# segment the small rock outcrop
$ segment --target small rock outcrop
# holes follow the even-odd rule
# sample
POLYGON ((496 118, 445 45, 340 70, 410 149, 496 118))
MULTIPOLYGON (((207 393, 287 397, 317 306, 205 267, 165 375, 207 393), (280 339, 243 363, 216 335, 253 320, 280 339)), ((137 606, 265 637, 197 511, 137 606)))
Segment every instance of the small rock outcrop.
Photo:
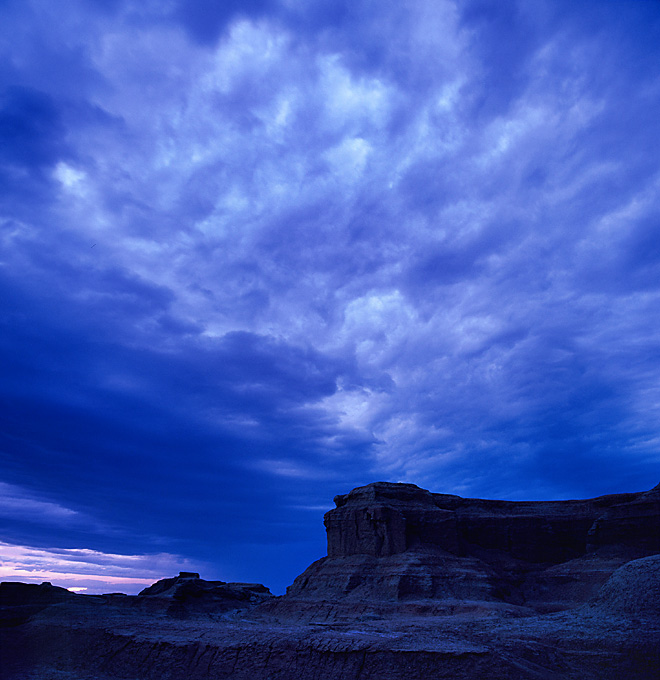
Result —
POLYGON ((36 585, 17 582, 4 582, 0 584, 0 628, 19 626, 37 617, 42 619, 67 615, 73 618, 96 616, 101 609, 133 615, 145 615, 151 618, 178 619, 222 620, 275 598, 265 585, 249 583, 228 583, 221 581, 205 581, 198 573, 181 572, 177 577, 162 579, 135 595, 116 593, 101 595, 76 594, 66 589, 46 583, 36 585))
POLYGON ((602 608, 614 613, 635 616, 653 615, 657 616, 660 611, 660 553, 629 562, 615 571, 602 588, 593 602, 593 607, 602 608))
POLYGON ((287 597, 302 600, 413 600, 417 599, 498 601, 542 611, 563 610, 589 600, 617 568, 628 561, 660 552, 660 485, 648 492, 609 495, 587 500, 523 502, 470 499, 454 495, 431 493, 412 484, 377 482, 335 497, 336 508, 325 515, 329 555, 314 563, 288 588, 287 597))
POLYGON ((54 586, 48 582, 44 582, 38 585, 18 582, 1 582, 0 587, 0 626, 12 626, 21 624, 50 605, 63 603, 75 599, 76 595, 65 588, 54 586))
POLYGON ((29 584, 18 582, 2 582, 0 585, 0 606, 18 606, 23 605, 46 606, 67 601, 75 597, 75 594, 65 588, 54 586, 49 582, 44 582, 40 584, 29 584))
POLYGON ((160 580, 140 592, 137 597, 138 601, 151 600, 164 601, 168 607, 167 611, 171 615, 187 615, 204 612, 219 613, 231 610, 248 608, 273 597, 269 589, 262 584, 244 583, 229 583, 221 581, 208 581, 200 578, 199 573, 187 572, 180 572, 179 576, 160 580))

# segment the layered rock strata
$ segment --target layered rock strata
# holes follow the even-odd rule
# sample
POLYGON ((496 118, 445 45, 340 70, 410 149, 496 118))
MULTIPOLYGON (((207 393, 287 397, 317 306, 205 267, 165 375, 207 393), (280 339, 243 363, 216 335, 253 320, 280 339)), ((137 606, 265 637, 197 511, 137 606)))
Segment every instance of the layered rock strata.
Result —
POLYGON ((151 615, 115 600, 102 603, 77 595, 67 601, 51 605, 23 625, 0 629, 0 679, 5 680, 163 680, 370 680, 472 680, 477 677, 492 680, 656 680, 660 673, 660 555, 634 560, 617 570, 591 603, 559 614, 517 618, 488 611, 457 611, 454 616, 406 616, 406 605, 398 604, 399 615, 354 617, 344 622, 313 621, 303 625, 279 622, 274 617, 260 623, 239 617, 218 620, 201 617, 182 620, 160 615, 151 615))
POLYGON ((473 499, 429 492, 414 485, 377 482, 335 497, 336 508, 325 515, 329 555, 311 565, 288 590, 288 597, 300 600, 403 600, 426 599, 496 601, 543 610, 561 610, 581 603, 593 595, 615 569, 629 560, 660 552, 660 485, 647 492, 611 495, 585 500, 538 502, 520 502, 473 499))
POLYGON ((140 592, 137 597, 164 598, 169 598, 180 601, 184 601, 200 599, 246 602, 253 604, 260 602, 266 598, 273 597, 269 589, 261 584, 236 582, 208 581, 200 578, 199 573, 189 572, 180 572, 177 577, 162 579, 140 592))
POLYGON ((162 579, 140 592, 136 598, 136 606, 152 611, 162 609, 170 617, 183 618, 203 614, 217 616, 232 611, 246 609, 274 597, 269 589, 261 584, 202 580, 197 572, 181 572, 177 577, 162 579))
POLYGON ((138 595, 76 595, 50 585, 0 584, 0 680, 162 680, 319 680, 504 679, 656 680, 660 675, 660 613, 659 486, 649 492, 558 503, 511 503, 429 493, 415 486, 377 483, 337 497, 337 508, 326 515, 329 556, 311 565, 282 598, 272 597, 264 586, 203 580, 194 572, 159 581, 138 595))

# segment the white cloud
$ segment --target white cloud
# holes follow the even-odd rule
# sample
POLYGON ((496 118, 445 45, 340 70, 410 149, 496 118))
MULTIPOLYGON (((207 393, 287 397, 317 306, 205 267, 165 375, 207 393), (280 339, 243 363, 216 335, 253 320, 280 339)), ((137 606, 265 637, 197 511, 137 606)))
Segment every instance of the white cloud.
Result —
POLYGON ((417 316, 415 310, 398 290, 388 292, 374 292, 352 300, 345 305, 343 326, 337 336, 338 342, 350 342, 356 349, 358 358, 368 364, 378 364, 397 343, 401 341, 417 322, 417 316))
POLYGON ((337 422, 340 428, 355 428, 365 430, 370 429, 374 401, 378 398, 369 390, 362 390, 346 391, 340 388, 332 395, 324 399, 320 404, 337 422))
MULTIPOLYGON (((589 363, 595 346, 607 343, 608 375, 628 375, 635 361, 617 359, 618 348, 631 345, 630 337, 650 339, 655 308, 649 292, 604 314, 607 296, 586 301, 579 279, 590 266, 618 263, 633 224, 643 221, 657 203, 657 177, 650 178, 642 162, 653 126, 617 126, 617 116, 640 107, 639 101, 618 99, 624 72, 601 72, 597 50, 622 56, 621 44, 582 34, 580 25, 542 36, 541 10, 519 15, 518 42, 507 44, 506 63, 489 63, 501 37, 486 18, 476 22, 460 16, 460 3, 438 2, 358 7, 345 36, 323 31, 296 34, 283 21, 236 21, 212 49, 194 44, 182 29, 164 21, 104 19, 87 32, 69 21, 61 44, 77 45, 95 76, 82 86, 87 111, 99 107, 101 122, 68 125, 66 142, 73 152, 53 170, 61 202, 44 217, 44 232, 31 224, 2 231, 3 242, 16 251, 16 271, 30 275, 24 254, 30 241, 76 268, 70 251, 58 252, 59 230, 87 238, 91 231, 99 245, 79 260, 94 271, 127 270, 174 293, 171 314, 204 327, 207 344, 231 329, 241 329, 290 340, 355 365, 354 385, 340 389, 319 408, 341 431, 373 432, 382 442, 375 459, 411 474, 451 460, 457 469, 465 452, 456 442, 509 446, 477 432, 490 426, 516 429, 517 418, 554 406, 574 381, 589 381, 597 372, 589 363), (374 376, 392 376, 390 393, 373 388, 374 376), (531 340, 500 342, 500 336, 527 332, 531 340), (444 261, 457 270, 443 279, 444 261), (550 388, 528 386, 545 377, 550 388), (609 142, 626 142, 610 153, 609 142), (580 346, 564 348, 577 336, 580 346)), ((135 330, 133 342, 148 350, 177 350, 177 339, 155 330, 162 307, 116 321, 135 330)), ((16 490, 0 507, 6 513, 80 520, 79 513, 16 490)), ((79 287, 57 282, 59 289, 98 315, 114 291, 87 292, 84 276, 79 287)), ((260 468, 289 479, 311 479, 315 473, 297 460, 266 460, 260 468)), ((658 91, 641 82, 649 110, 658 91)), ((609 285, 627 278, 605 268, 609 285)), ((124 375, 116 388, 139 384, 124 375)))
POLYGON ((389 120, 393 91, 377 78, 355 77, 342 62, 340 54, 323 55, 317 59, 320 74, 317 94, 323 103, 323 119, 330 130, 357 132, 364 128, 383 128, 389 120))
POLYGON ((46 522, 52 524, 68 524, 72 522, 91 521, 80 513, 63 506, 59 504, 37 498, 35 495, 20 487, 0 482, 0 516, 11 519, 46 522))
POLYGON ((328 477, 328 472, 311 465, 307 465, 292 459, 267 459, 265 458, 254 461, 247 466, 249 467, 279 477, 303 480, 316 480, 323 479, 328 477))
POLYGON ((54 172, 55 178, 59 180, 67 190, 74 194, 78 194, 84 196, 85 193, 83 183, 86 178, 86 174, 84 171, 76 169, 62 161, 56 165, 54 172))
POLYGON ((204 78, 208 91, 218 91, 226 93, 239 86, 247 79, 267 77, 273 68, 279 68, 289 46, 289 37, 285 31, 275 30, 267 22, 253 22, 244 20, 235 23, 231 28, 228 37, 221 42, 214 56, 213 68, 204 78))
POLYGON ((350 183, 359 180, 365 169, 372 149, 368 142, 361 138, 348 138, 343 140, 339 145, 325 152, 324 156, 329 160, 333 167, 333 171, 339 176, 341 176, 343 182, 350 183))
POLYGON ((200 571, 198 563, 192 563, 183 557, 166 553, 133 555, 120 555, 85 549, 69 549, 39 548, 0 542, 0 579, 30 583, 50 582, 54 585, 71 589, 77 592, 94 593, 122 592, 133 594, 159 579, 174 576, 180 571, 200 571))

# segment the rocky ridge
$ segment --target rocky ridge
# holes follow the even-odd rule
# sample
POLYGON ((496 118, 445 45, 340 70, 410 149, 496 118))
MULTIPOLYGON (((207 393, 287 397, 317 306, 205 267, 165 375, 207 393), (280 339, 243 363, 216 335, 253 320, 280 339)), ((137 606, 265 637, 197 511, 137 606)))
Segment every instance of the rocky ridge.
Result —
POLYGON ((161 580, 135 596, 84 596, 49 585, 0 584, 0 680, 207 680, 334 680, 497 679, 654 680, 660 676, 660 486, 646 493, 621 494, 582 501, 523 503, 469 499, 429 492, 412 485, 375 483, 336 498, 336 508, 325 515, 329 553, 301 574, 283 597, 273 597, 263 585, 206 581, 192 572, 161 580))
POLYGON ((228 583, 220 581, 208 581, 200 578, 199 573, 189 572, 180 572, 179 576, 160 580, 139 593, 136 599, 138 606, 146 606, 152 609, 159 607, 165 610, 166 614, 173 617, 186 618, 193 615, 204 614, 216 617, 233 611, 247 609, 274 597, 269 589, 261 584, 239 583, 228 583))
POLYGON ((660 485, 647 492, 610 495, 586 500, 539 502, 494 501, 431 493, 414 485, 377 482, 335 497, 336 508, 325 515, 329 555, 312 564, 287 591, 288 598, 299 600, 374 600, 378 601, 449 600, 496 602, 529 607, 538 612, 563 610, 585 602, 596 593, 616 568, 631 560, 660 552, 660 485))

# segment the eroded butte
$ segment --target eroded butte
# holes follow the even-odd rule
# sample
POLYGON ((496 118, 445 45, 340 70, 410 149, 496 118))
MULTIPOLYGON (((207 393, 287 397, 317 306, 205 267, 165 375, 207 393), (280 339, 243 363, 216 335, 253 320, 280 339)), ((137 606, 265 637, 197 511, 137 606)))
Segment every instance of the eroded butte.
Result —
POLYGON ((160 581, 136 596, 114 595, 95 596, 75 595, 54 586, 3 583, 0 587, 0 674, 7 680, 227 679, 284 680, 506 679, 655 680, 660 676, 660 485, 649 491, 611 495, 587 500, 540 502, 517 502, 469 499, 426 491, 414 485, 376 482, 335 498, 336 508, 325 514, 329 553, 302 573, 281 597, 273 597, 263 585, 206 581, 191 572, 160 581))

